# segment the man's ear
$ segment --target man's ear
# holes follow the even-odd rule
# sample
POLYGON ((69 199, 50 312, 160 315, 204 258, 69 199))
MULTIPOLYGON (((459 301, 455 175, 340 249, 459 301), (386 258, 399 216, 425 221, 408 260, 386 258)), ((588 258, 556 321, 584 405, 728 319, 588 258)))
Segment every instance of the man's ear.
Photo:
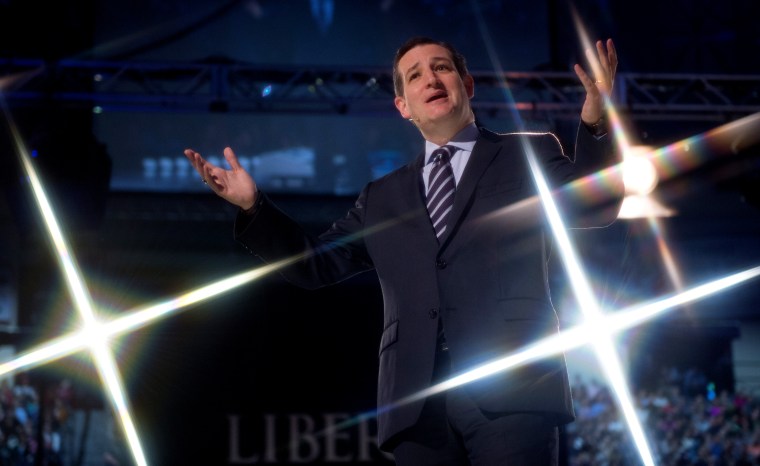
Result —
POLYGON ((472 76, 468 74, 463 79, 463 83, 465 87, 468 96, 471 100, 474 96, 474 79, 472 76))
POLYGON ((411 119, 411 114, 407 111, 407 107, 406 102, 404 98, 397 95, 394 99, 394 103, 399 112, 404 119, 411 119))

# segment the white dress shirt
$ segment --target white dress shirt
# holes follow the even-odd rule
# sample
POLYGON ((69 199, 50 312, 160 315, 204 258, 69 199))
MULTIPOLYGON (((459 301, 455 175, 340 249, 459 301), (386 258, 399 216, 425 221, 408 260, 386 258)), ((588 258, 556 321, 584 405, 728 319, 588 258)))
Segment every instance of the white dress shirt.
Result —
MULTIPOLYGON (((458 185, 474 147, 476 140, 479 135, 479 132, 474 122, 464 128, 451 139, 446 145, 458 147, 450 161, 454 173, 455 181, 458 185)), ((425 157, 426 162, 422 170, 422 174, 425 190, 427 193, 429 174, 433 167, 431 156, 432 152, 441 147, 429 141, 426 141, 425 148, 425 157)))

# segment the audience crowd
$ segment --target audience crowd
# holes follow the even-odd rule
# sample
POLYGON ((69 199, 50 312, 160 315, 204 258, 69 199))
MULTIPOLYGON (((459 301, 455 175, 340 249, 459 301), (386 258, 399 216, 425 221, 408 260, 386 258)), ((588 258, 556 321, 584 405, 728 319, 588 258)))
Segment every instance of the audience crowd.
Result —
MULTIPOLYGON (((749 396, 739 392, 733 393, 717 388, 697 370, 681 372, 671 368, 663 373, 656 388, 637 390, 634 396, 634 402, 656 464, 664 466, 760 466, 760 396, 749 396)), ((72 386, 67 378, 45 389, 42 398, 24 373, 12 380, 0 380, 0 466, 65 466, 62 454, 62 438, 71 427, 72 386)), ((574 380, 573 389, 577 420, 565 427, 568 466, 630 466, 643 464, 611 389, 597 380, 574 380)), ((104 464, 113 464, 105 459, 104 464)))
MULTIPOLYGON (((739 392, 732 394, 725 390, 718 389, 703 375, 693 370, 682 372, 672 369, 664 370, 657 387, 649 390, 640 389, 634 394, 636 408, 656 464, 666 466, 737 466, 760 465, 760 396, 749 396, 739 392)), ((568 466, 625 466, 643 463, 610 388, 595 381, 579 381, 573 384, 577 420, 566 428, 568 447, 568 466)))
POLYGON ((44 397, 40 397, 39 390, 30 383, 28 374, 22 373, 13 380, 9 379, 0 380, 0 466, 30 466, 34 465, 53 466, 64 466, 61 458, 62 436, 70 413, 71 383, 66 379, 45 391, 44 397))

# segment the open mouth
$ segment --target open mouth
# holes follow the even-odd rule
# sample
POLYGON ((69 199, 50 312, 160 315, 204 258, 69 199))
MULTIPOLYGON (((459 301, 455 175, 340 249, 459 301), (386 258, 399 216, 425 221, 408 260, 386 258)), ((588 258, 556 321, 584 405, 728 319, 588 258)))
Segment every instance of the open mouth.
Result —
POLYGON ((438 100, 443 99, 447 97, 447 93, 443 92, 442 93, 438 93, 429 98, 426 102, 427 103, 433 102, 438 100))

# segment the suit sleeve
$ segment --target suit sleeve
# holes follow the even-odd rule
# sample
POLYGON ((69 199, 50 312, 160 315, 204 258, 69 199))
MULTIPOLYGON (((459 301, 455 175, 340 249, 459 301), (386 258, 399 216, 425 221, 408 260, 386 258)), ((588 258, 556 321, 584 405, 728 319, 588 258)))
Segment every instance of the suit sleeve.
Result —
POLYGON ((239 213, 235 221, 234 233, 235 239, 254 255, 268 264, 276 264, 281 267, 277 270, 288 281, 303 288, 314 289, 336 283, 373 267, 361 237, 368 186, 360 195, 355 204, 342 219, 337 221, 322 235, 316 236, 309 234, 294 220, 277 207, 264 193, 260 193, 261 201, 253 215, 239 213))
POLYGON ((577 132, 574 158, 570 159, 563 154, 559 141, 554 138, 547 138, 538 152, 550 185, 554 191, 556 201, 568 225, 577 228, 602 227, 610 224, 616 219, 624 194, 621 172, 617 166, 622 160, 622 156, 616 146, 610 133, 600 137, 594 136, 581 122, 577 132))

